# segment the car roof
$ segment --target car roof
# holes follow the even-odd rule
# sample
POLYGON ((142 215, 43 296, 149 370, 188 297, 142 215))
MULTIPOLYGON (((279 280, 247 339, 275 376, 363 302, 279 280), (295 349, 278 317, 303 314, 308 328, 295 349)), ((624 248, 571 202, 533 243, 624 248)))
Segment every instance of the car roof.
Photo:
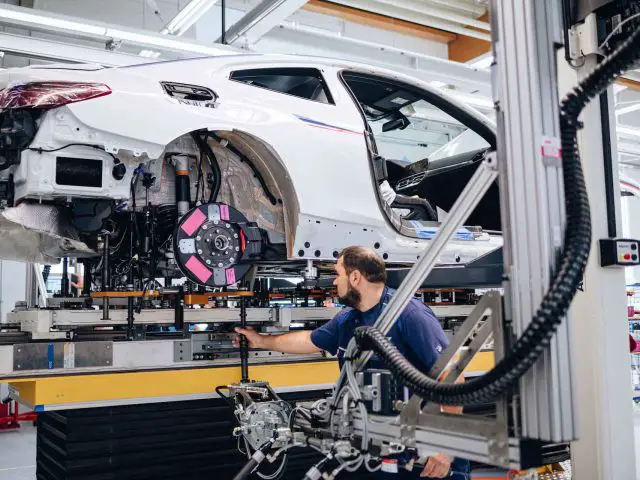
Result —
POLYGON ((270 64, 278 64, 279 67, 285 64, 289 64, 293 66, 304 64, 316 66, 320 67, 324 66, 340 68, 352 68, 398 76, 397 72, 388 69, 377 67, 364 63, 320 56, 315 56, 288 54, 261 54, 252 52, 213 56, 205 56, 182 59, 168 60, 130 65, 131 66, 113 67, 117 69, 142 69, 157 66, 173 64, 175 66, 197 62, 213 67, 221 67, 229 65, 241 65, 262 66, 270 64))

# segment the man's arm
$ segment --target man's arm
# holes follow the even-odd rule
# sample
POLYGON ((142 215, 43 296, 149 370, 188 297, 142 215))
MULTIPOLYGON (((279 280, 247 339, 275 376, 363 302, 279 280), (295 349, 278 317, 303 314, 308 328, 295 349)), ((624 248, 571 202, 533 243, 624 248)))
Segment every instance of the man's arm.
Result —
MULTIPOLYGON (((311 331, 305 330, 279 335, 263 335, 257 332, 251 327, 244 329, 238 327, 234 330, 240 335, 245 335, 249 342, 249 347, 294 354, 308 354, 320 352, 322 350, 315 346, 311 339, 311 331)), ((239 347, 239 340, 237 336, 233 342, 235 347, 239 347)))

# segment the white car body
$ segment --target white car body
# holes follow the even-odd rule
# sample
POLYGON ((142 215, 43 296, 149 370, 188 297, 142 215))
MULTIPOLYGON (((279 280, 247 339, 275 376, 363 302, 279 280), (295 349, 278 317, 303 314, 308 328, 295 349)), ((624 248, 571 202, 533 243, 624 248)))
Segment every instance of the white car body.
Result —
MULTIPOLYGON (((406 83, 440 97, 494 131, 496 126, 479 112, 463 105, 422 81, 382 69, 343 61, 278 55, 252 55, 248 54, 155 63, 129 67, 101 68, 89 65, 42 66, 7 70, 0 73, 0 88, 35 81, 93 82, 108 85, 112 94, 48 110, 41 118, 38 131, 28 150, 24 151, 14 173, 16 201, 44 202, 67 197, 128 199, 131 177, 136 163, 160 160, 168 145, 193 131, 206 130, 233 134, 233 139, 242 139, 244 152, 250 151, 258 169, 283 205, 287 255, 290 260, 335 260, 335 253, 350 245, 375 246, 388 263, 413 263, 428 244, 429 238, 414 238, 398 233, 381 207, 372 173, 365 135, 366 125, 361 112, 340 77, 342 71, 364 72, 406 83), (335 104, 321 103, 231 80, 229 76, 236 69, 298 67, 320 69, 335 104), (74 143, 92 144, 105 150, 81 146, 67 149, 66 155, 79 154, 104 161, 103 183, 99 189, 56 184, 53 170, 55 153, 45 153, 74 143), (215 92, 218 98, 214 105, 192 104, 169 97, 160 84, 164 81, 204 86, 215 92), (111 177, 110 153, 123 157, 128 169, 125 177, 118 181, 111 177)), ((440 260, 441 264, 464 264, 500 247, 503 239, 498 235, 482 235, 452 240, 440 260)), ((449 155, 466 148, 461 135, 443 150, 449 155)), ((0 256, 15 255, 15 249, 0 248, 0 256)), ((43 260, 26 254, 24 260, 43 260)))

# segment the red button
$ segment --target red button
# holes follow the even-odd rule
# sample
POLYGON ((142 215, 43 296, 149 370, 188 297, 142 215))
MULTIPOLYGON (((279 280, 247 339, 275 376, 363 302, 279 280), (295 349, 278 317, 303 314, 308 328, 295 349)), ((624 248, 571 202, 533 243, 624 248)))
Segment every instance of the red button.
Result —
POLYGON ((624 256, 624 260, 628 260, 627 261, 631 259, 631 255, 629 254, 625 254, 624 256))

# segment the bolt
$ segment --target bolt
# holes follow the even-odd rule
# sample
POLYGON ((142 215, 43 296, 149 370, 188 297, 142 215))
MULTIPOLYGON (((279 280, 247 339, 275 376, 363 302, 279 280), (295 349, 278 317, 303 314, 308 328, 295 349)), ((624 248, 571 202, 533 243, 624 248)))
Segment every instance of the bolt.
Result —
POLYGON ((206 262, 206 263, 210 265, 211 264, 211 260, 207 259, 206 262))
POLYGON ((218 263, 218 267, 221 267, 219 268, 223 267, 223 263, 219 262, 221 263, 218 263))
POLYGON ((226 228, 230 228, 230 224, 227 223, 225 224, 226 228))
POLYGON ((17 349, 17 353, 21 353, 21 349, 17 349))
POLYGON ((207 230, 208 226, 207 228, 207 225, 203 225, 202 229, 205 230, 207 230))
POLYGON ((235 251, 239 251, 239 247, 235 247, 235 251))
POLYGON ((238 239, 236 238, 238 238, 238 234, 234 234, 234 238, 238 239))
POLYGON ((200 249, 198 249, 198 254, 202 254, 204 252, 200 249))
POLYGON ((21 365, 19 364, 18 363, 17 368, 21 368, 21 365))

